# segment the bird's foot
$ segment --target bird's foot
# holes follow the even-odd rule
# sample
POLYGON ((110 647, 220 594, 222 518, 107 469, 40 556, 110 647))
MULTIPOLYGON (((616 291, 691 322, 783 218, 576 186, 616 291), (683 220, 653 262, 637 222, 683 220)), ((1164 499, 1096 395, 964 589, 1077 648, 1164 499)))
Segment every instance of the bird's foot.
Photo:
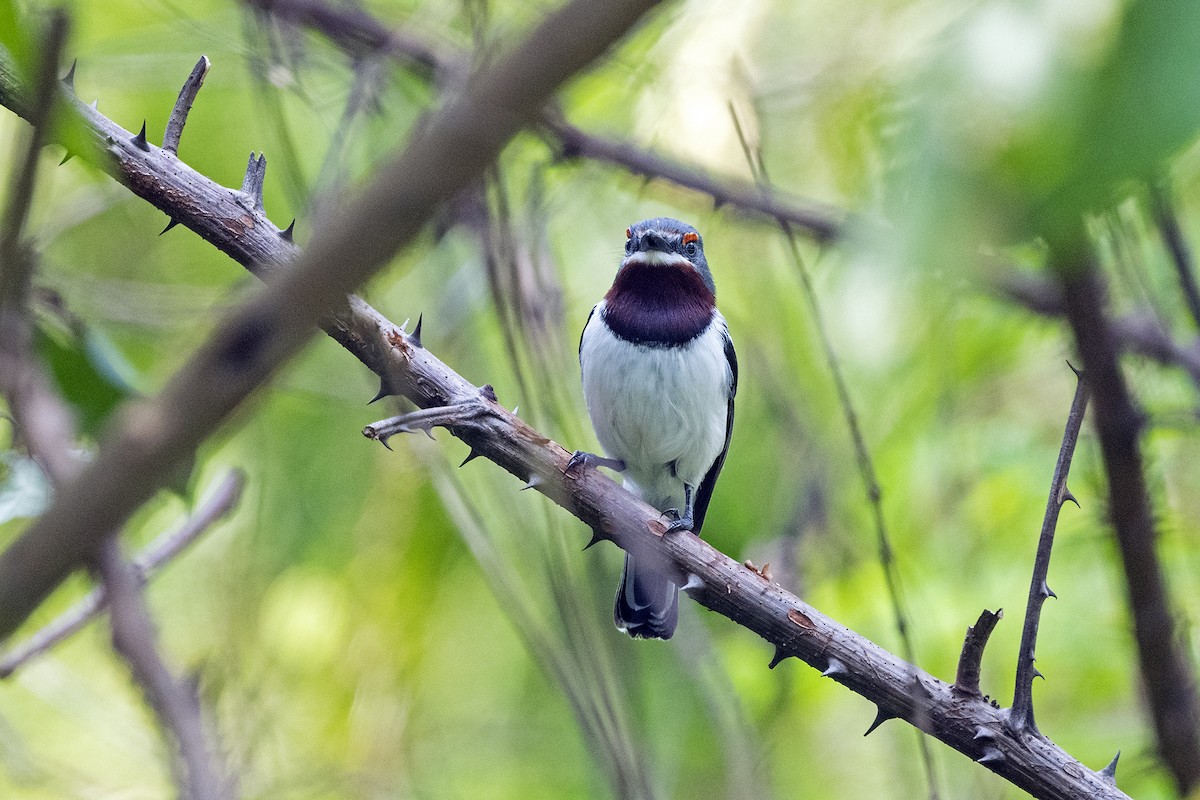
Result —
POLYGON ((680 531, 691 531, 694 526, 694 520, 691 513, 687 513, 680 515, 678 509, 671 508, 664 511, 663 515, 670 518, 672 520, 664 532, 664 535, 670 533, 680 531))
POLYGON ((622 472, 627 468, 624 460, 609 458, 578 450, 573 453, 563 471, 566 475, 581 466, 595 468, 602 466, 617 472, 622 472))

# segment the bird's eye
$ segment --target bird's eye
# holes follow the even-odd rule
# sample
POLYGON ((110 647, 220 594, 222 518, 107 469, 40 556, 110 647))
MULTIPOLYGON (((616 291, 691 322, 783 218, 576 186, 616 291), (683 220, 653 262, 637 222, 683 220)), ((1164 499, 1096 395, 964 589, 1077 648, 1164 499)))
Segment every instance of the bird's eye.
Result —
POLYGON ((686 232, 682 238, 683 249, 684 254, 690 257, 694 256, 698 250, 698 243, 699 237, 697 233, 693 232, 686 232))
POLYGON ((625 252, 630 255, 633 251, 633 243, 632 239, 628 239, 625 245, 625 252))

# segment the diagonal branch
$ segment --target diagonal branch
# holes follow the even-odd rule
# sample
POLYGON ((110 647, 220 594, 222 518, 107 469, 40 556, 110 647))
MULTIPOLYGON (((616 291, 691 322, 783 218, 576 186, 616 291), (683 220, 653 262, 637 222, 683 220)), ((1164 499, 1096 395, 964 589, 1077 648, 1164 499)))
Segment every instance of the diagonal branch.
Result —
MULTIPOLYGON (((488 413, 468 418, 451 430, 471 447, 472 457, 485 456, 563 505, 584 522, 625 547, 656 547, 676 566, 693 596, 701 603, 758 633, 777 647, 777 658, 798 657, 879 706, 881 718, 921 719, 924 730, 1039 798, 1125 798, 1109 778, 1082 765, 1051 742, 1041 738, 1018 741, 1006 731, 1003 711, 983 702, 957 696, 949 686, 845 628, 689 533, 663 538, 661 514, 591 469, 566 480, 562 475, 569 453, 496 404, 487 387, 477 389, 358 297, 350 296, 344 310, 323 320, 324 330, 377 374, 386 391, 403 393, 423 408, 484 402, 488 413), (914 682, 921 687, 920 714, 915 707, 914 682)), ((114 143, 100 167, 259 275, 295 252, 260 213, 236 206, 241 216, 220 216, 231 209, 217 202, 211 218, 194 212, 202 199, 233 195, 174 159, 170 166, 119 146, 124 131, 89 108, 80 112, 97 137, 114 143)), ((0 59, 0 104, 24 109, 17 83, 0 59)), ((0 558, 0 582, 7 578, 0 558)))
MULTIPOLYGON (((132 562, 140 585, 145 585, 164 564, 170 562, 214 524, 228 514, 239 503, 245 478, 239 471, 232 471, 187 521, 177 529, 165 532, 148 545, 132 562)), ((46 652, 81 629, 92 619, 102 613, 108 606, 107 594, 102 586, 93 590, 18 647, 0 657, 0 678, 7 678, 31 660, 46 652)))
POLYGON ((1118 364, 1116 335, 1105 314, 1105 291, 1085 245, 1075 242, 1063 251, 1051 250, 1052 264, 1059 273, 1065 309, 1094 397, 1094 416, 1109 485, 1109 510, 1123 566, 1143 682, 1160 752, 1182 795, 1200 783, 1200 706, 1192 666, 1177 634, 1177 621, 1171 610, 1163 573, 1155 548, 1156 534, 1144 473, 1139 438, 1142 422, 1118 364))
POLYGON ((1013 704, 1009 720, 1013 731, 1039 733, 1035 722, 1032 698, 1032 683, 1039 674, 1035 666, 1035 650, 1041 610, 1046 599, 1055 595, 1047 583, 1049 565, 1058 518, 1063 505, 1069 500, 1077 503, 1067 486, 1068 474, 1088 403, 1088 389, 1082 375, 1077 372, 1077 383, 1052 479, 1051 486, 1038 543, 1028 598, 1017 665, 1013 704))
MULTIPOLYGON (((655 4, 653 0, 575 0, 547 16, 516 48, 474 79, 465 91, 431 115, 398 158, 378 169, 377 178, 339 212, 285 271, 277 270, 268 286, 233 311, 155 398, 125 409, 119 425, 105 438, 96 457, 76 479, 62 486, 50 508, 0 556, 0 636, 8 636, 69 572, 92 554, 102 532, 116 529, 163 485, 164 481, 240 403, 310 340, 317 322, 345 313, 348 292, 378 271, 397 250, 411 241, 444 202, 475 180, 556 89, 599 56, 655 4)), ((120 152, 145 173, 173 158, 139 138, 105 141, 107 152, 120 152)), ((239 217, 241 230, 254 220, 250 206, 239 217)))

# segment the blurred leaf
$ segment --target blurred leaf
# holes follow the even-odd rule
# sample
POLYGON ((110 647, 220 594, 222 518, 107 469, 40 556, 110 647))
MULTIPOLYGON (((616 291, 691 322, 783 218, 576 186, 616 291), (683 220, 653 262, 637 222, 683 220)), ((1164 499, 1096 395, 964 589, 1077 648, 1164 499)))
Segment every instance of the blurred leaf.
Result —
POLYGON ((136 393, 119 374, 129 369, 111 342, 99 332, 89 329, 68 332, 40 323, 36 329, 35 346, 39 354, 47 365, 62 395, 78 413, 81 429, 88 434, 97 435, 116 406, 136 393))
POLYGON ((1106 59, 1080 86, 1083 100, 1078 117, 1068 121, 1055 114, 1040 134, 1043 143, 1076 141, 1066 151, 1071 170, 1058 191, 1051 191, 1045 208, 1033 208, 1034 213, 1047 212, 1053 225, 1074 224, 1079 214, 1114 202, 1127 182, 1153 180, 1163 169, 1166 161, 1194 139, 1200 127, 1200 4, 1189 0, 1160 0, 1130 4, 1106 59))
POLYGON ((19 518, 37 517, 45 510, 49 503, 51 495, 51 487, 40 466, 33 459, 11 452, 0 453, 0 524, 19 518))
POLYGON ((26 26, 22 22, 17 7, 16 0, 0 0, 0 45, 12 55, 22 73, 28 74, 32 59, 30 40, 26 26))

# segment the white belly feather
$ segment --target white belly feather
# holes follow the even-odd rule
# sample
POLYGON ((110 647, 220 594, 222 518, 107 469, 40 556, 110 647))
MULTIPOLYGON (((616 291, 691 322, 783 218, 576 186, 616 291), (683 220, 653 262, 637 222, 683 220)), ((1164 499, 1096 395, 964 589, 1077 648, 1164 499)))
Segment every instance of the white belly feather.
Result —
POLYGON ((715 323, 686 345, 671 347, 633 344, 614 335, 601 318, 603 301, 593 314, 583 334, 580 351, 584 394, 597 437, 608 456, 626 461, 626 481, 637 494, 657 508, 684 508, 684 481, 698 489, 703 477, 724 448, 731 372, 724 350, 725 321, 717 312, 715 323))

